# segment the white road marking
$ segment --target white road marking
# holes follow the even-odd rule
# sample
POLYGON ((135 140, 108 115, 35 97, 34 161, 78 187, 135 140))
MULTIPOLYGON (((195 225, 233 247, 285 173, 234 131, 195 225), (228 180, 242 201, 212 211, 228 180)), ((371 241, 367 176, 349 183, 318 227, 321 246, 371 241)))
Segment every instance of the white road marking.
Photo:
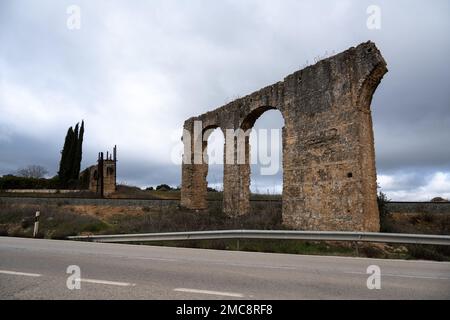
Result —
POLYGON ((177 288, 173 291, 180 292, 195 293, 211 295, 215 295, 233 297, 237 297, 242 298, 245 296, 244 295, 239 293, 223 292, 216 291, 202 290, 197 289, 181 288, 177 288))
MULTIPOLYGON (((81 282, 99 284, 109 285, 122 286, 133 286, 137 285, 132 283, 120 282, 103 280, 93 279, 82 278, 78 280, 81 282)), ((22 276, 35 277, 39 277, 43 276, 41 274, 31 273, 27 273, 14 271, 4 270, 0 270, 0 274, 4 274, 22 276)))
MULTIPOLYGON (((408 278, 426 279, 439 280, 450 280, 450 278, 444 277, 423 276, 421 275, 408 275, 396 274, 382 273, 381 276, 393 277, 408 278)), ((343 273, 350 274, 367 275, 367 273, 359 272, 345 272, 343 273)))
MULTIPOLYGON (((78 280, 81 282, 99 284, 109 285, 122 286, 136 286, 136 284, 132 283, 120 282, 103 280, 93 279, 82 278, 78 280)), ((22 276, 35 277, 39 277, 43 276, 41 274, 20 272, 7 270, 0 270, 0 274, 4 274, 22 276)))
POLYGON ((0 274, 16 275, 21 276, 36 277, 40 277, 41 275, 42 274, 28 273, 20 272, 4 270, 0 270, 0 274))
POLYGON ((103 280, 93 279, 82 278, 78 280, 81 282, 97 284, 111 285, 118 286, 124 286, 122 287, 129 286, 136 286, 136 284, 132 283, 120 282, 103 280))

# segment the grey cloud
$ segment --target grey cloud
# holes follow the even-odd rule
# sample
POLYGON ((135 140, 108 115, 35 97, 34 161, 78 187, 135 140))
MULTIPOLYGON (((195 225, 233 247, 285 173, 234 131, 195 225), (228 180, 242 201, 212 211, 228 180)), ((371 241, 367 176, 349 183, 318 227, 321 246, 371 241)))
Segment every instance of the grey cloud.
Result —
MULTIPOLYGON (((180 169, 171 162, 169 154, 173 144, 166 136, 181 127, 184 119, 204 112, 273 82, 313 61, 315 57, 341 51, 369 39, 374 40, 385 56, 389 70, 376 93, 372 103, 378 174, 401 177, 406 171, 418 177, 407 182, 412 185, 419 185, 435 171, 450 172, 450 101, 450 38, 448 34, 450 5, 448 1, 378 1, 382 14, 382 30, 366 29, 367 8, 373 1, 228 1, 98 1, 77 1, 82 10, 82 28, 78 31, 70 31, 65 27, 66 9, 73 1, 44 1, 8 0, 0 3, 0 113, 0 174, 7 173, 23 164, 40 163, 56 173, 60 147, 67 127, 84 118, 87 124, 84 167, 94 162, 97 153, 117 143, 122 160, 119 169, 119 179, 144 186, 161 183, 180 184, 180 169), (34 107, 31 103, 48 112, 40 125, 32 120, 34 107), (25 110, 22 114, 16 112, 17 108, 25 110)), ((281 183, 281 174, 274 177, 254 176, 253 185, 269 186, 281 183)), ((280 119, 268 117, 257 123, 262 127, 280 127, 280 119)), ((221 167, 210 169, 221 180, 221 167)))

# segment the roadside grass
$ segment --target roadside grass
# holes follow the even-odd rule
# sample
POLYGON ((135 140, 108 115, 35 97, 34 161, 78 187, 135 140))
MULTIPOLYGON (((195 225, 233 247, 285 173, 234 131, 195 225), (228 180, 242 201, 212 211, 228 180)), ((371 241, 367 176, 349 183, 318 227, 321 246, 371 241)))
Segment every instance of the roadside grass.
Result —
POLYGON ((33 233, 35 212, 40 210, 42 214, 39 221, 39 230, 38 237, 42 238, 59 239, 63 239, 71 235, 75 235, 87 232, 100 232, 108 228, 107 223, 99 219, 89 215, 81 215, 66 208, 59 207, 56 205, 39 206, 27 205, 14 205, 0 204, 0 234, 5 236, 26 237, 31 237, 33 233))
POLYGON ((143 214, 135 215, 117 214, 112 216, 108 221, 112 228, 113 233, 140 233, 163 232, 198 231, 211 230, 242 229, 283 229, 281 218, 281 212, 279 209, 279 204, 270 205, 259 203, 254 206, 251 213, 247 215, 234 218, 230 218, 222 213, 222 207, 220 202, 211 202, 207 210, 194 211, 180 208, 175 206, 162 210, 149 208, 145 208, 143 214))
MULTIPOLYGON (((109 196, 110 198, 121 199, 136 199, 159 200, 180 200, 181 196, 181 190, 143 190, 137 187, 122 185, 118 185, 116 192, 109 196)), ((8 193, 0 190, 0 197, 12 197, 16 198, 25 197, 59 198, 99 198, 98 194, 85 190, 73 193, 63 193, 59 192, 55 193, 40 193, 36 192, 30 193, 8 193)), ((250 199, 254 201, 281 201, 281 194, 258 194, 252 193, 250 199)), ((223 197, 223 192, 208 192, 207 197, 208 201, 222 201, 223 197)))
POLYGON ((28 198, 34 198, 38 197, 45 198, 82 198, 84 199, 89 198, 91 199, 98 198, 98 195, 96 193, 85 190, 78 192, 61 193, 63 192, 50 193, 26 192, 25 193, 19 192, 21 193, 5 192, 0 189, 0 197, 21 198, 19 197, 28 198))
MULTIPOLYGON (((380 216, 382 232, 393 233, 424 234, 431 234, 450 235, 450 215, 446 214, 416 213, 398 213, 386 211, 380 216)), ((450 261, 450 247, 446 246, 424 245, 414 245, 408 244, 404 246, 408 254, 404 257, 407 259, 417 259, 441 261, 450 261)))
MULTIPOLYGON (((181 190, 142 190, 138 188, 134 187, 124 186, 118 186, 118 191, 111 196, 114 198, 125 198, 148 199, 178 200, 180 200, 181 196, 181 190)), ((254 201, 281 201, 281 194, 259 194, 251 193, 250 199, 254 201)), ((207 192, 207 199, 210 201, 222 201, 223 197, 223 192, 217 191, 219 192, 207 192)))
POLYGON ((450 248, 447 246, 441 246, 427 245, 429 246, 421 245, 407 245, 408 252, 409 254, 408 259, 420 259, 424 260, 445 261, 450 261, 450 248))
POLYGON ((201 240, 173 241, 141 242, 142 245, 175 247, 194 248, 206 249, 225 250, 274 253, 293 254, 316 255, 354 256, 357 256, 355 249, 347 245, 328 242, 318 242, 294 240, 278 240, 256 239, 251 239, 229 240, 201 240))
MULTIPOLYGON (((113 234, 191 231, 237 229, 282 230, 281 203, 275 199, 274 201, 252 201, 251 214, 231 219, 222 213, 221 201, 211 201, 207 210, 194 211, 181 208, 176 205, 168 207, 120 207, 112 211, 111 207, 103 206, 87 206, 82 210, 63 202, 52 205, 33 205, 0 203, 0 236, 31 237, 33 232, 34 216, 37 210, 41 211, 39 238, 62 239, 72 235, 113 234)), ((212 240, 161 242, 149 242, 144 244, 156 245, 231 250, 240 250, 245 251, 321 255, 356 256, 378 258, 422 259, 430 260, 450 261, 450 248, 445 246, 391 245, 368 243, 359 243, 357 248, 354 243, 344 242, 317 242, 313 241, 241 239, 242 240, 212 240)), ((411 233, 450 234, 450 217, 444 215, 398 214, 392 213, 384 217, 383 225, 388 232, 411 233)))

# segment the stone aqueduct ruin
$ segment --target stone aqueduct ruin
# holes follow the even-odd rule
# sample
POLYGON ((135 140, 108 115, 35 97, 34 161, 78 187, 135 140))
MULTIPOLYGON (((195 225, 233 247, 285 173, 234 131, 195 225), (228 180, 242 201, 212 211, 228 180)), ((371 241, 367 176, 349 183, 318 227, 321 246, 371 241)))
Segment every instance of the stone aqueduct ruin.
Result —
MULTIPOLYGON (((366 42, 285 77, 283 81, 276 83, 212 111, 184 121, 184 129, 191 134, 189 138, 183 136, 185 149, 183 157, 181 205, 191 209, 207 209, 207 180, 208 164, 193 161, 206 147, 207 139, 203 138, 200 150, 194 148, 194 125, 201 121, 203 135, 208 129, 219 128, 224 132, 228 129, 251 129, 259 116, 269 109, 279 109, 284 119, 285 125, 282 132, 283 156, 283 179, 282 212, 283 223, 289 228, 305 230, 379 231, 379 216, 376 196, 377 190, 373 131, 370 105, 374 92, 387 70, 386 63, 373 42, 366 42)), ((248 137, 245 141, 245 164, 224 162, 223 209, 228 216, 244 215, 250 211, 250 181, 249 142, 248 137)), ((225 154, 230 151, 236 159, 238 142, 236 137, 233 143, 225 142, 225 154)))

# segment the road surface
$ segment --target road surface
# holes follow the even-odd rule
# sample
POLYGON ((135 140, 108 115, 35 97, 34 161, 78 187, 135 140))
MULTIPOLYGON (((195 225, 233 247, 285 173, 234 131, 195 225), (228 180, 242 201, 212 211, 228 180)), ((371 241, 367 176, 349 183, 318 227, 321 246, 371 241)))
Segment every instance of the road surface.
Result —
POLYGON ((337 257, 310 256, 176 248, 31 239, 0 237, 0 299, 450 299, 450 263, 419 261, 408 261, 337 257), (367 267, 377 265, 381 271, 381 289, 369 290, 367 286, 367 267), (72 265, 79 266, 81 273, 79 277, 66 271, 72 265), (68 290, 68 286, 79 283, 80 289, 68 290), (78 277, 80 282, 72 281, 78 277))

